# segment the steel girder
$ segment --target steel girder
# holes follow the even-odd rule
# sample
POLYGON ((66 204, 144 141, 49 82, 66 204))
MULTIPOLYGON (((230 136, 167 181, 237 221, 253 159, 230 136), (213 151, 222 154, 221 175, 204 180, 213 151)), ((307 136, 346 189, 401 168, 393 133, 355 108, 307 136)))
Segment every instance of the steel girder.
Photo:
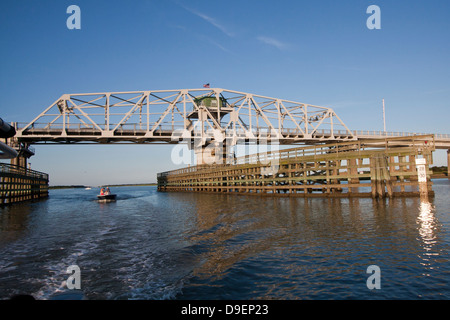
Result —
POLYGON ((201 89, 160 90, 74 94, 64 94, 28 124, 17 124, 17 138, 21 141, 29 143, 41 143, 45 142, 60 143, 177 143, 183 138, 199 137, 204 141, 231 139, 233 144, 237 141, 257 139, 263 136, 268 142, 277 141, 281 144, 310 143, 329 141, 355 140, 356 138, 334 111, 330 108, 219 88, 201 89))

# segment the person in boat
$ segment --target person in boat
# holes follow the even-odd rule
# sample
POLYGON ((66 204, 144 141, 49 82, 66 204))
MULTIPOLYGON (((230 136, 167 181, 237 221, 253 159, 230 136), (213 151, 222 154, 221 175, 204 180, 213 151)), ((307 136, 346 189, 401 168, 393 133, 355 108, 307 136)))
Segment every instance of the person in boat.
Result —
POLYGON ((107 187, 106 190, 105 194, 108 195, 112 194, 111 193, 109 187, 107 187))
POLYGON ((100 195, 105 195, 105 191, 104 188, 101 188, 100 195))

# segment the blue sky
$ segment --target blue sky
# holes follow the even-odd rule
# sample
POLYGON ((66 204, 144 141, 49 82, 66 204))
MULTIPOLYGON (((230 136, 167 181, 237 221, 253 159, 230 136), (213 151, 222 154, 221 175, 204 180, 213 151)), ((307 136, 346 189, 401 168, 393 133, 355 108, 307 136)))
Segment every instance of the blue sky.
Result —
MULTIPOLYGON (((199 88, 206 82, 215 87, 236 90, 333 108, 350 129, 383 130, 381 100, 385 98, 387 131, 450 133, 448 122, 450 111, 450 18, 450 2, 445 0, 419 1, 349 1, 233 1, 169 1, 81 1, 19 1, 5 0, 0 2, 0 116, 6 121, 29 122, 63 93, 199 88), (81 30, 68 30, 66 8, 73 3, 81 7, 81 30), (370 30, 366 27, 367 7, 374 4, 381 8, 381 30, 370 30)), ((109 146, 57 146, 36 146, 36 155, 30 159, 34 169, 50 173, 51 184, 91 184, 151 182, 156 180, 156 173, 175 168, 170 160, 171 146, 145 145, 109 146)), ((443 150, 435 154, 435 165, 446 165, 446 156, 443 150)))

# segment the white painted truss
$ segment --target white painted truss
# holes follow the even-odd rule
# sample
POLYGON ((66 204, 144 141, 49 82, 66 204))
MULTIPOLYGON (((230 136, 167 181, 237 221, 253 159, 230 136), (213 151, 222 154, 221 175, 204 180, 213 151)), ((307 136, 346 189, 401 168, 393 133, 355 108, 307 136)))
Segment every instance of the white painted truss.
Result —
POLYGON ((28 124, 17 124, 17 138, 21 141, 29 143, 51 142, 56 143, 125 143, 177 143, 182 138, 200 138, 205 141, 229 139, 252 140, 262 136, 269 141, 276 140, 281 144, 314 143, 325 141, 333 141, 356 140, 354 135, 331 108, 324 107, 230 90, 215 88, 198 89, 159 90, 124 92, 112 92, 77 94, 64 94, 28 124))

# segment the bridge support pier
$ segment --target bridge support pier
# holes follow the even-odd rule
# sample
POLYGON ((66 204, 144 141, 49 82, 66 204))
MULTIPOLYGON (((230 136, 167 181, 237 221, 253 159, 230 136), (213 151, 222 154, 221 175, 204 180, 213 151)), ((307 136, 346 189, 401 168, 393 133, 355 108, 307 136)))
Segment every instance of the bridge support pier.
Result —
POLYGON ((27 157, 22 155, 20 155, 15 158, 11 159, 10 163, 13 165, 17 166, 25 171, 26 171, 27 167, 27 157))
POLYGON ((194 152, 196 156, 196 165, 208 165, 225 164, 229 163, 229 156, 227 152, 226 143, 224 142, 222 143, 214 142, 207 145, 199 146, 194 147, 194 152))

